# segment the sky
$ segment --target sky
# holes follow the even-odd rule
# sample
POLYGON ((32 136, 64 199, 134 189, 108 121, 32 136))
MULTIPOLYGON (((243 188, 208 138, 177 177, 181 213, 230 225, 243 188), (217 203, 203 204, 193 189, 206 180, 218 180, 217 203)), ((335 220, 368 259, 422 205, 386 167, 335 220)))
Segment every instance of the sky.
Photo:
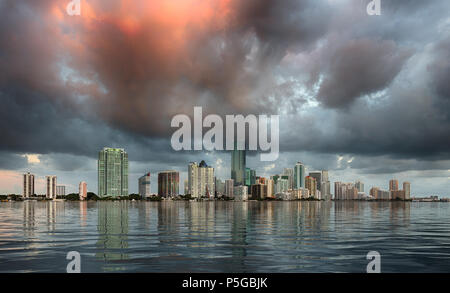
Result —
POLYGON ((148 172, 152 172, 152 191, 157 192, 157 172, 169 169, 180 170, 181 191, 189 162, 205 160, 222 180, 230 177, 230 154, 226 152, 174 151, 169 143, 174 130, 170 125, 172 117, 178 114, 193 115, 193 106, 202 106, 204 114, 280 115, 280 156, 275 162, 260 162, 258 152, 248 153, 247 166, 257 170, 257 176, 271 176, 301 160, 309 170, 329 170, 330 180, 346 182, 364 181, 367 193, 372 185, 388 190, 388 180, 410 181, 412 196, 437 195, 443 197, 450 196, 450 0, 381 0, 381 15, 368 15, 365 9, 370 0, 289 0, 281 1, 259 0, 81 0, 81 15, 71 17, 65 12, 69 0, 0 0, 0 194, 21 193, 23 172, 33 172, 37 177, 37 193, 44 193, 44 175, 58 175, 58 184, 65 185, 67 192, 77 192, 79 181, 87 181, 89 191, 97 192, 97 154, 104 146, 126 148, 130 161, 129 192, 137 192, 137 178, 148 172))

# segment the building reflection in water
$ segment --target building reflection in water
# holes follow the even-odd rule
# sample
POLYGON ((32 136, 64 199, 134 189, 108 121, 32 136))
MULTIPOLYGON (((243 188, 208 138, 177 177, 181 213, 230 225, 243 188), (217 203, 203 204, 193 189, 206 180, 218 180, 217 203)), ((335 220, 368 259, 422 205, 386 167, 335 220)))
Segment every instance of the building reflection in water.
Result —
POLYGON ((213 239, 215 232, 215 202, 211 201, 205 201, 203 202, 190 202, 185 205, 185 212, 186 224, 188 228, 188 238, 189 238, 187 246, 190 247, 212 247, 216 244, 212 241, 207 241, 207 239, 213 239))
POLYGON ((394 201, 390 203, 390 220, 393 225, 394 226, 398 225, 409 226, 410 222, 410 212, 411 202, 407 201, 394 201))
POLYGON ((35 206, 36 202, 34 201, 25 201, 23 204, 23 223, 24 233, 25 237, 32 237, 34 236, 35 224, 35 206))
POLYGON ((87 201, 81 201, 79 202, 80 214, 80 226, 85 227, 87 224, 87 208, 88 204, 87 201))
MULTIPOLYGON (((248 244, 247 240, 248 218, 248 202, 230 202, 232 208, 231 231, 231 265, 237 272, 241 272, 246 270, 246 265, 245 258, 247 255, 248 244)), ((218 207, 225 210, 229 207, 222 205, 218 207)), ((223 212, 222 210, 221 212, 217 212, 217 214, 222 214, 223 212)))
POLYGON ((48 231, 55 231, 56 229, 57 217, 59 216, 63 216, 65 211, 64 204, 64 202, 48 201, 45 202, 47 214, 47 225, 48 231))
POLYGON ((128 247, 128 203, 124 201, 122 202, 98 202, 98 229, 99 237, 97 244, 98 251, 95 256, 106 261, 111 261, 128 259, 128 255, 126 251, 128 247))

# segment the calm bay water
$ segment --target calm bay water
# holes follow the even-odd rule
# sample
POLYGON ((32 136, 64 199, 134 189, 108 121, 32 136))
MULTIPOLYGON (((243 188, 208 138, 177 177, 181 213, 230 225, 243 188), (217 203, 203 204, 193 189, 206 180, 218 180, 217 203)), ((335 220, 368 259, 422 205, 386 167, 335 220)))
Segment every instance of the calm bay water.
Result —
POLYGON ((68 261, 65 257, 69 251, 78 251, 81 255, 81 272, 274 272, 365 272, 368 261, 365 257, 369 251, 378 251, 381 255, 381 272, 450 272, 450 203, 356 202, 181 202, 16 202, 0 203, 0 272, 65 272, 68 261))

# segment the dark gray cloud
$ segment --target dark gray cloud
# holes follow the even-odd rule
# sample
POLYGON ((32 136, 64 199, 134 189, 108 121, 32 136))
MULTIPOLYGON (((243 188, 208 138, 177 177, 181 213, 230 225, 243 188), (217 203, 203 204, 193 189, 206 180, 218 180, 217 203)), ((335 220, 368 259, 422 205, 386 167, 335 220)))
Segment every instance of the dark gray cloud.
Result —
POLYGON ((337 108, 346 107, 359 97, 385 89, 397 75, 405 62, 412 55, 406 50, 399 49, 393 41, 374 40, 366 39, 350 40, 335 51, 326 64, 327 69, 322 72, 324 80, 320 87, 317 99, 327 107, 337 108))

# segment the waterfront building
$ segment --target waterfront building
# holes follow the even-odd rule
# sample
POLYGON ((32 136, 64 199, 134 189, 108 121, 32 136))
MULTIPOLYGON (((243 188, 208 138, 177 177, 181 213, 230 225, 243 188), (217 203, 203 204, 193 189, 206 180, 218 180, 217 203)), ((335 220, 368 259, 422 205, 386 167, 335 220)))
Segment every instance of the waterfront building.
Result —
POLYGON ((234 180, 232 179, 228 179, 226 180, 225 181, 225 196, 229 198, 234 198, 234 180))
POLYGON ((322 171, 311 171, 313 172, 309 172, 309 177, 311 177, 315 179, 316 183, 316 190, 321 190, 322 176, 322 171))
POLYGON ((79 183, 79 199, 82 200, 86 200, 87 198, 87 183, 83 181, 79 183))
POLYGON ((46 176, 46 198, 49 199, 56 199, 57 193, 56 189, 57 185, 57 177, 55 176, 46 176))
POLYGON ((249 187, 254 184, 256 183, 256 171, 252 169, 248 168, 246 168, 245 183, 245 185, 249 187))
POLYGON ((218 196, 222 196, 226 194, 225 191, 225 182, 222 180, 218 178, 217 177, 215 181, 216 195, 218 196))
MULTIPOLYGON (((267 185, 262 184, 258 183, 260 184, 255 184, 251 186, 252 191, 251 194, 252 198, 255 199, 265 199, 267 196, 267 185)), ((288 183, 286 179, 286 181, 286 186, 288 183)))
POLYGON ((151 175, 150 173, 146 173, 146 174, 139 178, 138 181, 138 185, 139 195, 142 199, 146 199, 147 197, 151 197, 151 175))
POLYGON ((295 165, 294 170, 294 179, 293 181, 294 187, 292 188, 296 189, 303 188, 305 187, 305 183, 306 169, 304 164, 300 162, 299 162, 295 165))
POLYGON ((234 199, 238 201, 246 201, 248 198, 248 187, 244 185, 240 185, 242 186, 235 186, 233 191, 234 199))
POLYGON ((236 145, 235 143, 235 149, 232 151, 231 156, 231 177, 234 181, 235 186, 244 185, 245 185, 246 181, 245 182, 246 170, 246 151, 244 150, 237 150, 236 145))
POLYGON ((274 197, 275 185, 274 180, 272 179, 267 179, 266 183, 267 187, 267 197, 272 198, 274 197))
POLYGON ((316 179, 314 177, 310 176, 306 176, 305 181, 305 186, 309 191, 311 196, 314 197, 316 196, 317 184, 316 179))
POLYGON ((390 200, 391 198, 392 192, 388 191, 386 191, 382 190, 377 187, 372 187, 370 191, 370 195, 373 196, 371 197, 377 200, 390 200))
POLYGON ((364 187, 364 183, 359 180, 355 182, 355 186, 358 190, 358 192, 362 192, 366 191, 363 189, 365 189, 364 187))
POLYGON ((278 178, 275 185, 275 191, 276 193, 280 193, 287 192, 289 189, 289 180, 287 179, 282 178, 278 178))
POLYGON ((188 167, 188 180, 189 192, 192 198, 210 197, 214 196, 215 188, 214 169, 206 164, 205 161, 201 161, 200 165, 195 162, 190 163, 188 167))
POLYGON ((188 179, 185 179, 184 182, 184 195, 190 194, 189 193, 189 183, 188 179))
POLYGON ((393 179, 391 181, 390 179, 389 186, 389 191, 395 191, 399 190, 399 186, 398 181, 399 180, 393 179))
POLYGON ((411 198, 411 186, 409 182, 403 182, 403 188, 405 195, 405 200, 410 200, 411 198))
POLYGON ((123 148, 109 148, 105 147, 102 151, 99 152, 98 165, 98 197, 111 197, 128 196, 128 155, 123 148))
POLYGON ((403 190, 395 190, 390 192, 391 194, 391 199, 394 200, 405 200, 405 191, 403 190))
POLYGON ((283 174, 283 175, 287 176, 288 182, 288 189, 293 189, 294 187, 294 169, 292 168, 285 168, 283 174))
POLYGON ((161 197, 165 197, 165 198, 179 195, 179 172, 171 170, 167 171, 165 171, 158 173, 158 195, 161 197))
POLYGON ((60 185, 56 187, 56 192, 57 196, 64 196, 66 195, 66 191, 65 186, 60 185))
POLYGON ((28 198, 34 195, 35 193, 35 176, 32 174, 29 173, 23 174, 23 192, 22 194, 24 198, 28 198))

